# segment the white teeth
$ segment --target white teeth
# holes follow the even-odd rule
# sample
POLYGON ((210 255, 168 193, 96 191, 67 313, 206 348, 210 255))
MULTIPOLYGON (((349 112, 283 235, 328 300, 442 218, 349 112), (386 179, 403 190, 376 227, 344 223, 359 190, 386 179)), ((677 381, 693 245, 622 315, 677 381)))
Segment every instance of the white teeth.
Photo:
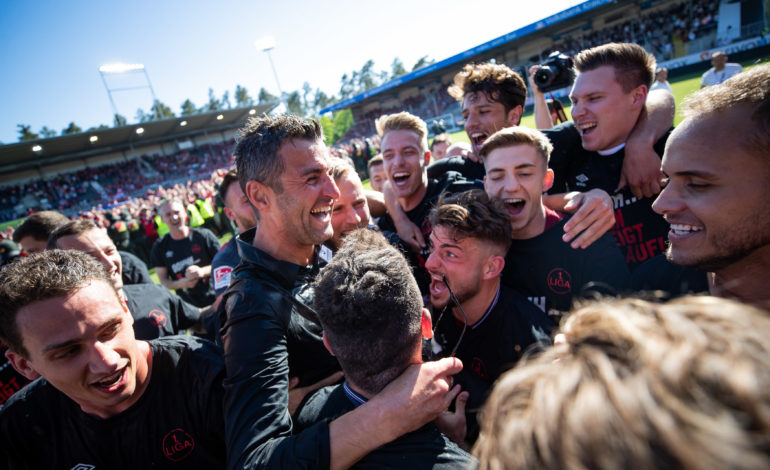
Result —
POLYGON ((331 206, 326 206, 328 207, 323 207, 311 210, 311 214, 314 214, 327 213, 331 211, 331 206))
POLYGON ((593 128, 597 126, 597 123, 582 123, 578 125, 578 128, 582 131, 584 131, 593 128))
POLYGON ((409 173, 405 172, 396 172, 398 173, 394 173, 393 176, 395 178, 404 178, 409 176, 409 173))
POLYGON ((507 198, 503 200, 504 203, 509 204, 514 204, 524 202, 522 199, 512 198, 507 198))
POLYGON ((115 384, 122 378, 123 370, 121 370, 110 376, 109 376, 102 380, 94 383, 95 385, 103 387, 108 387, 115 384))
POLYGON ((694 226, 683 224, 670 224, 671 229, 674 233, 678 234, 682 234, 694 232, 698 232, 703 230, 703 227, 694 226))

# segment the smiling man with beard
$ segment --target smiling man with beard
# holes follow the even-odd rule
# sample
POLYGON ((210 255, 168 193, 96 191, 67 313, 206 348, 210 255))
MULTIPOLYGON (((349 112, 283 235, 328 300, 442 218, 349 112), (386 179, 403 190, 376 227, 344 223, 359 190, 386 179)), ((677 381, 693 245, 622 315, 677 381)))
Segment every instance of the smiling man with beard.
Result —
POLYGON ((205 340, 180 336, 160 338, 146 342, 135 340, 130 312, 120 299, 107 273, 90 255, 74 250, 48 250, 23 259, 4 269, 0 282, 0 339, 10 347, 7 355, 16 370, 35 381, 14 395, 0 411, 0 467, 16 469, 66 468, 225 468, 224 427, 222 409, 224 368, 220 349, 205 340))
POLYGON ((456 387, 450 394, 446 376, 459 372, 461 365, 455 360, 413 365, 365 404, 330 422, 322 421, 293 436, 289 408, 289 375, 299 377, 300 385, 312 384, 338 370, 339 366, 323 345, 322 329, 312 308, 314 294, 310 285, 331 254, 322 244, 332 236, 332 207, 340 194, 330 174, 330 156, 318 121, 305 121, 296 115, 254 117, 248 121, 236 146, 235 153, 241 189, 256 210, 257 227, 240 234, 236 241, 242 262, 232 274, 231 284, 223 299, 227 314, 222 330, 227 378, 225 385, 225 416, 229 469, 256 468, 347 468, 372 450, 430 421, 446 408, 459 391, 456 387))
POLYGON ((619 249, 610 235, 606 233, 584 250, 574 250, 562 239, 563 227, 571 217, 567 214, 548 209, 543 203, 543 193, 551 187, 554 176, 553 171, 547 167, 552 145, 540 131, 519 127, 513 127, 499 131, 488 138, 480 150, 487 172, 484 183, 488 195, 502 200, 510 221, 513 241, 505 257, 505 267, 502 273, 502 282, 520 292, 558 323, 563 315, 571 309, 575 298, 579 298, 597 289, 604 294, 621 292, 629 287, 629 272, 619 249))
POLYGON ((372 222, 365 191, 361 181, 353 166, 343 159, 339 159, 332 164, 331 173, 340 192, 340 196, 334 203, 331 221, 334 233, 327 243, 335 253, 342 245, 343 239, 346 235, 359 228, 367 228, 372 222))
POLYGON ((530 345, 542 340, 547 341, 552 325, 546 316, 524 297, 509 287, 501 284, 500 275, 506 262, 504 257, 511 243, 511 226, 501 200, 491 200, 481 189, 443 196, 429 217, 433 230, 430 236, 431 253, 426 262, 426 268, 430 274, 430 302, 434 309, 433 320, 435 324, 434 353, 440 356, 449 356, 456 347, 456 355, 467 366, 454 379, 469 393, 466 411, 468 429, 468 441, 472 443, 478 432, 476 415, 497 377, 516 363, 530 345), (455 295, 460 307, 451 300, 451 292, 455 295))
MULTIPOLYGON (((720 85, 705 88, 691 95, 684 103, 685 119, 670 136, 661 166, 670 180, 653 205, 653 209, 662 215, 670 225, 669 244, 666 254, 669 260, 676 265, 708 271, 709 290, 712 295, 732 297, 770 309, 770 291, 767 287, 767 278, 770 273, 770 216, 766 205, 770 195, 770 162, 768 158, 770 141, 770 66, 759 66, 734 77, 720 85)), ((669 290, 672 286, 669 282, 654 287, 669 290)))

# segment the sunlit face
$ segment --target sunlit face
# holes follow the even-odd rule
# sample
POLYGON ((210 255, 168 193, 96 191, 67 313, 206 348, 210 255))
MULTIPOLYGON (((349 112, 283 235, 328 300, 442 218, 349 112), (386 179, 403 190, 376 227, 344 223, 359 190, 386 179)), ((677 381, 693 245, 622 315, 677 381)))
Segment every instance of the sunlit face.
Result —
POLYGON ((304 247, 321 244, 332 237, 331 213, 334 201, 339 198, 339 191, 329 173, 329 158, 328 151, 322 142, 296 139, 285 143, 279 147, 278 153, 283 159, 285 169, 280 178, 282 189, 281 194, 275 194, 276 205, 281 215, 280 220, 283 224, 282 235, 288 246, 304 247))
POLYGON ((382 138, 381 147, 385 171, 395 193, 405 210, 410 210, 418 205, 427 190, 427 174, 426 169, 429 153, 424 152, 420 137, 416 132, 409 130, 391 130, 382 138))
POLYGON ((32 254, 44 251, 45 250, 47 241, 45 240, 41 241, 37 240, 30 236, 25 236, 20 239, 19 242, 24 253, 28 254, 32 254))
POLYGON ((743 126, 751 121, 750 112, 744 109, 734 109, 722 115, 685 119, 669 137, 661 167, 670 180, 653 205, 653 209, 664 216, 671 226, 667 256, 673 263, 686 266, 694 266, 707 271, 718 271, 742 261, 762 250, 770 250, 770 213, 767 209, 767 202, 770 197, 770 170, 766 159, 749 153, 739 144, 746 132, 743 126))
POLYGON ((332 242, 333 247, 337 249, 341 246, 342 240, 347 234, 359 228, 364 228, 368 226, 370 222, 370 215, 364 189, 358 176, 351 171, 342 175, 336 182, 340 192, 340 197, 334 204, 332 215, 332 224, 334 231, 332 242))
POLYGON ((482 145, 487 138, 501 129, 518 125, 522 112, 520 105, 506 112, 502 103, 491 100, 485 92, 472 92, 463 97, 462 114, 464 121, 464 128, 471 142, 473 152, 478 156, 482 145))
POLYGON ((445 142, 438 142, 434 144, 431 148, 431 153, 434 161, 437 161, 446 158, 446 151, 449 146, 449 142, 443 141, 445 142))
POLYGON ((122 259, 114 243, 104 231, 100 229, 93 229, 77 235, 64 236, 58 239, 56 244, 57 248, 68 250, 75 250, 87 253, 101 263, 111 278, 114 286, 118 290, 122 289, 123 285, 122 276, 122 259))
POLYGON ((224 211, 226 216, 235 222, 240 233, 256 225, 256 219, 253 208, 237 182, 233 182, 229 186, 225 195, 225 206, 224 211))
POLYGON ((542 233, 545 228, 545 211, 542 201, 542 194, 549 189, 553 182, 553 170, 547 169, 543 156, 531 145, 522 144, 508 147, 497 148, 488 154, 485 161, 486 175, 484 180, 485 190, 489 196, 501 199, 504 203, 511 221, 513 239, 530 239, 542 233))
POLYGON ((615 69, 611 66, 603 66, 578 74, 571 92, 572 107, 571 112, 575 126, 581 135, 583 146, 586 150, 593 151, 610 149, 625 142, 637 121, 646 97, 646 87, 640 86, 626 93, 615 77, 615 69))
POLYGON ((14 352, 9 353, 9 358, 20 372, 29 377, 41 375, 52 385, 78 404, 84 412, 105 418, 124 412, 139 399, 149 380, 149 345, 136 342, 132 326, 133 319, 118 299, 112 287, 103 281, 93 281, 69 296, 49 299, 35 302, 19 310, 16 322, 29 357, 25 358, 14 352))
POLYGON ((430 237, 430 255, 426 261, 425 266, 431 277, 429 293, 430 301, 434 308, 442 308, 450 302, 450 295, 443 278, 445 277, 456 297, 461 304, 473 297, 481 291, 484 265, 489 256, 489 250, 482 242, 477 239, 466 237, 459 240, 453 239, 451 230, 443 226, 433 227, 430 237))
POLYGON ((163 205, 159 209, 159 215, 161 216, 161 220, 172 230, 178 231, 185 225, 186 217, 187 217, 186 210, 180 202, 175 201, 163 205))
POLYGON ((385 171, 384 164, 378 164, 372 165, 369 171, 370 173, 370 179, 369 177, 370 184, 373 190, 380 192, 382 192, 382 188, 384 184, 387 179, 387 175, 385 171))

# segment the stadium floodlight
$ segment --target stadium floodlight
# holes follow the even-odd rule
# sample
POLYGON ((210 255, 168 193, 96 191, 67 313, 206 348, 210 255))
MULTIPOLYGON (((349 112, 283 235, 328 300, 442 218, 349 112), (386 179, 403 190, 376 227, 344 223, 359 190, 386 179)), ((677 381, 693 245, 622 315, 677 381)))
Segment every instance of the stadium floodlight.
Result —
POLYGON ((94 143, 98 141, 98 136, 94 135, 92 135, 91 137, 90 135, 89 141, 92 143, 94 143))
POLYGON ((103 65, 99 67, 99 71, 102 73, 118 74, 127 72, 144 70, 145 68, 143 64, 130 64, 117 63, 113 64, 109 64, 103 65))
POLYGON ((220 115, 217 115, 216 119, 218 120, 222 120, 224 118, 223 114, 218 114, 220 115))
POLYGON ((136 134, 140 135, 144 133, 144 129, 143 127, 139 127, 135 129, 136 134))
POLYGON ((34 152, 38 152, 42 151, 42 147, 39 145, 35 145, 32 147, 32 151, 34 152))
POLYGON ((254 109, 250 109, 252 110, 249 110, 248 114, 251 115, 252 115, 256 114, 256 110, 254 109))
POLYGON ((144 64, 134 64, 114 63, 101 65, 98 69, 109 98, 113 111, 113 118, 119 113, 112 95, 112 91, 125 91, 143 88, 149 88, 154 103, 157 99, 148 74, 144 64), (143 73, 147 84, 145 85, 111 89, 108 85, 105 75, 113 75, 126 74, 129 73, 143 73))
POLYGON ((254 42, 254 45, 257 50, 261 50, 267 54, 276 82, 280 96, 281 98, 283 94, 278 77, 271 55, 270 51, 274 49, 276 45, 275 39, 271 36, 266 36, 259 39, 254 42))
POLYGON ((185 126, 189 123, 185 120, 184 120, 180 122, 180 126, 184 127, 185 126))

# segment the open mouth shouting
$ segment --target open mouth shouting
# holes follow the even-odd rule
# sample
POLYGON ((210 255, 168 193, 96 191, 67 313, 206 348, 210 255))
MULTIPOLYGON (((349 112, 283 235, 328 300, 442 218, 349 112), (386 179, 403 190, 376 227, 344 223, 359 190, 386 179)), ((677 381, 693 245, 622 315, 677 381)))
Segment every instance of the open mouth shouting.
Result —
POLYGON ((582 121, 576 124, 576 126, 582 138, 593 133, 598 124, 596 121, 582 121))
POLYGON ((125 387, 128 382, 128 367, 124 366, 119 370, 111 374, 91 383, 90 385, 103 393, 115 393, 121 391, 123 387, 125 387))
POLYGON ((397 171, 392 174, 392 180, 394 188, 401 189, 406 189, 408 186, 409 180, 411 173, 404 171, 397 171))
POLYGON ((525 207, 525 202, 523 199, 515 198, 505 198, 501 201, 503 201, 510 217, 513 218, 521 214, 525 207))
POLYGON ((472 131, 468 133, 468 135, 470 140, 473 147, 474 152, 478 155, 480 149, 485 141, 489 136, 489 134, 485 132, 481 131, 472 131))
POLYGON ((324 224, 328 224, 331 222, 332 202, 334 201, 329 201, 328 203, 319 206, 315 208, 310 211, 311 216, 321 223, 324 224))

